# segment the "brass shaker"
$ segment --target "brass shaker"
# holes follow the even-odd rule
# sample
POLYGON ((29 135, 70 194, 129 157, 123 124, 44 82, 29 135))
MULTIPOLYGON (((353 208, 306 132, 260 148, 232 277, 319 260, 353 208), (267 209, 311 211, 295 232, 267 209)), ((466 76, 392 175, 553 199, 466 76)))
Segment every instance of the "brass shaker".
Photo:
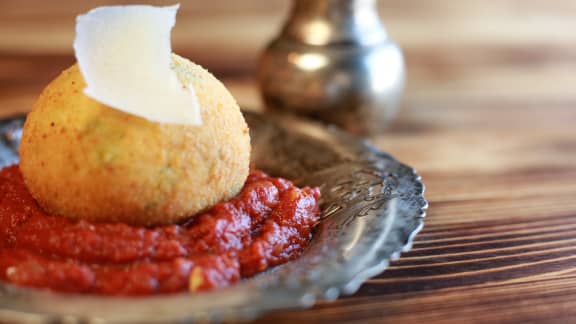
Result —
POLYGON ((292 10, 279 35, 272 40, 261 56, 258 69, 259 86, 267 109, 293 113, 310 117, 338 125, 351 132, 364 135, 380 133, 393 119, 399 108, 405 81, 405 69, 403 56, 401 50, 388 36, 378 13, 376 0, 293 0, 292 10))

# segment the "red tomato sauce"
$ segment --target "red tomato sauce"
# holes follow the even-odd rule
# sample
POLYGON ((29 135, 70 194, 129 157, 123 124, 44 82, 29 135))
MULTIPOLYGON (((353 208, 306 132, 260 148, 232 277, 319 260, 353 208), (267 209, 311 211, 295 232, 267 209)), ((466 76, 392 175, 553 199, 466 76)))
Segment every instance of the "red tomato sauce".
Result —
POLYGON ((26 188, 17 165, 0 170, 0 279, 16 285, 49 289, 54 291, 114 295, 144 295, 188 291, 200 291, 223 287, 298 257, 309 243, 313 229, 319 219, 319 203, 320 193, 318 188, 298 188, 288 180, 271 177, 260 171, 253 171, 241 192, 230 201, 219 203, 206 213, 193 217, 185 224, 164 226, 152 228, 130 226, 122 223, 93 223, 85 221, 72 221, 61 217, 48 215, 39 207, 26 188))

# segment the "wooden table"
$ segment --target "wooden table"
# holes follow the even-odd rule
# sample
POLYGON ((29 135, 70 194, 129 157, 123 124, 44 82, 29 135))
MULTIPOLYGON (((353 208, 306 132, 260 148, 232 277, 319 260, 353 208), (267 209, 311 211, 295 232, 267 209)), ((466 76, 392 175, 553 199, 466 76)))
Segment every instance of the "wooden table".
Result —
MULTIPOLYGON (((576 323, 576 31, 576 2, 568 0, 437 1, 387 0, 379 2, 390 33, 405 49, 409 80, 402 117, 392 130, 373 139, 378 146, 418 169, 425 180, 430 207, 426 223, 413 248, 383 274, 367 282, 357 294, 308 309, 272 313, 261 318, 258 323, 391 322, 398 320, 409 323, 537 322, 576 323)), ((211 1, 198 0, 184 2, 174 34, 174 50, 206 66, 225 82, 244 107, 258 110, 260 105, 252 77, 257 54, 267 39, 274 34, 286 11, 289 1, 211 1)), ((2 0, 0 4, 0 116, 28 111, 43 86, 61 70, 74 61, 71 51, 75 15, 94 6, 112 1, 76 2, 71 0, 41 1, 2 0)))

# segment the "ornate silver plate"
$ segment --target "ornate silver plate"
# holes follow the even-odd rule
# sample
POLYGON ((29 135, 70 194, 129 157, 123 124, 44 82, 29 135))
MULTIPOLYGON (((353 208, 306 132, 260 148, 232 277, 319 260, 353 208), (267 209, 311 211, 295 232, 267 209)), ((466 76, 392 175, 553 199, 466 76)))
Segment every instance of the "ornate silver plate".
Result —
MULTIPOLYGON (((252 113, 245 113, 252 132, 254 164, 271 174, 294 180, 299 185, 320 186, 322 194, 322 220, 307 251, 298 259, 224 289, 204 293, 167 295, 151 297, 127 298, 61 294, 22 288, 0 283, 0 321, 81 322, 161 322, 247 320, 267 311, 289 307, 303 307, 312 305, 318 300, 332 300, 343 294, 353 294, 365 280, 384 271, 391 259, 399 258, 401 252, 409 249, 414 235, 422 228, 427 203, 423 196, 424 187, 414 170, 368 144, 336 129, 295 120, 283 119, 252 113)), ((0 121, 0 168, 18 161, 17 152, 23 117, 0 121)))

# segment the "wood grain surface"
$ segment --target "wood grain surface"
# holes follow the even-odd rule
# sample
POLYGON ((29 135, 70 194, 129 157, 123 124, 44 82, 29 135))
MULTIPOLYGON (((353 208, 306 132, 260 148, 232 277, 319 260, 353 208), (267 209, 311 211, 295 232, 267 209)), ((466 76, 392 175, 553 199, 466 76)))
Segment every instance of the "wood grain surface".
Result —
MULTIPOLYGON (((378 146, 418 169, 425 180, 430 207, 425 227, 416 240, 413 250, 394 263, 386 272, 366 283, 357 294, 305 310, 277 311, 260 318, 257 323, 388 322, 425 323, 576 323, 576 31, 576 2, 569 0, 467 0, 381 0, 379 4, 390 35, 404 47, 408 66, 408 84, 402 116, 391 130, 372 139, 378 146)), ((261 109, 253 74, 257 56, 265 42, 278 30, 290 1, 243 0, 239 1, 184 1, 173 36, 175 50, 210 69, 227 84, 242 106, 248 109, 261 109)), ((31 1, 1 0, 0 5, 0 117, 27 111, 44 85, 74 60, 71 50, 75 15, 92 7, 114 1, 31 1)), ((155 4, 172 2, 150 1, 155 4)))

